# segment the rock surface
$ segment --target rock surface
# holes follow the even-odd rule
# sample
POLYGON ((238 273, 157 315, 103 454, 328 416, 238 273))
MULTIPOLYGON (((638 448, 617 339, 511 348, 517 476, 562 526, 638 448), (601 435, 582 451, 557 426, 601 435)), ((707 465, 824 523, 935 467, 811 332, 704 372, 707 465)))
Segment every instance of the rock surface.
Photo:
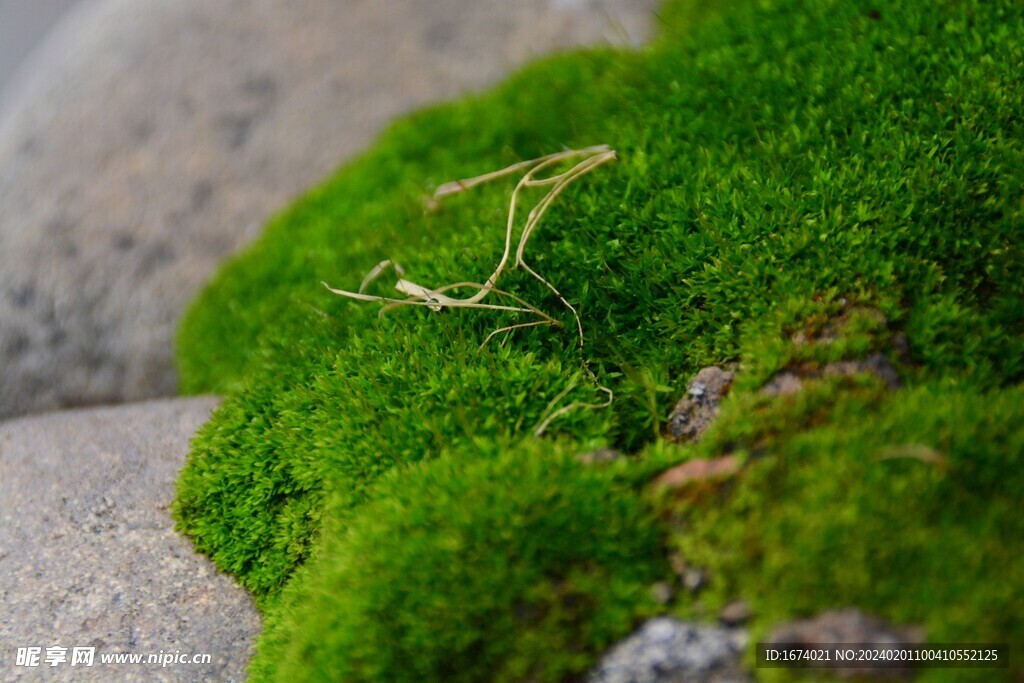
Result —
MULTIPOLYGON (((765 640, 766 644, 776 646, 793 645, 811 649, 831 644, 872 644, 880 646, 899 646, 924 642, 924 632, 916 627, 898 629, 879 618, 855 608, 847 608, 823 612, 813 617, 782 624, 773 629, 765 640)), ((889 667, 886 662, 868 662, 862 666, 831 669, 822 667, 822 673, 830 673, 840 679, 854 678, 860 680, 877 678, 910 677, 914 670, 889 667)))
POLYGON ((871 374, 884 382, 889 390, 897 390, 901 385, 898 372, 886 356, 882 354, 874 354, 862 360, 847 360, 830 363, 821 368, 814 367, 789 369, 781 371, 771 378, 761 389, 761 393, 771 396, 784 396, 796 394, 803 390, 804 380, 811 379, 837 377, 851 377, 861 374, 871 374))
POLYGON ((688 384, 687 394, 680 399, 669 416, 667 423, 667 437, 672 440, 684 442, 697 440, 711 426, 718 414, 720 402, 729 391, 735 376, 734 371, 714 366, 709 366, 701 369, 688 384))
POLYGON ((75 7, 24 67, 8 91, 0 115, 0 329, 0 417, 60 407, 170 395, 177 384, 172 364, 172 332, 183 308, 222 259, 255 236, 266 217, 368 143, 389 119, 410 109, 492 83, 526 60, 564 45, 599 42, 638 42, 647 37, 658 0, 376 0, 275 2, 271 0, 93 0, 75 7))
POLYGON ((0 105, 4 97, 4 91, 8 80, 12 77, 21 61, 29 54, 31 50, 45 35, 59 17, 78 0, 0 0, 0 105))
POLYGON ((147 681, 242 680, 251 644, 261 622, 248 594, 194 551, 188 541, 175 533, 168 509, 174 490, 174 481, 187 453, 189 438, 217 403, 212 397, 204 397, 50 414, 0 423, 0 681, 147 681), (100 664, 102 653, 161 653, 210 654, 210 664, 100 664), (41 647, 39 667, 16 666, 18 647, 41 647), (95 647, 93 667, 71 666, 72 647, 95 647), (48 646, 65 647, 68 661, 51 668, 45 662, 48 646))
POLYGON ((740 658, 747 639, 746 632, 680 621, 672 618, 662 617, 647 621, 637 632, 611 649, 603 658, 589 678, 590 683, 728 683, 750 681, 749 676, 740 665, 740 658))
POLYGON ((705 482, 725 479, 739 471, 742 462, 734 454, 711 459, 697 458, 671 468, 660 474, 652 483, 652 487, 673 489, 682 487, 693 482, 705 482))

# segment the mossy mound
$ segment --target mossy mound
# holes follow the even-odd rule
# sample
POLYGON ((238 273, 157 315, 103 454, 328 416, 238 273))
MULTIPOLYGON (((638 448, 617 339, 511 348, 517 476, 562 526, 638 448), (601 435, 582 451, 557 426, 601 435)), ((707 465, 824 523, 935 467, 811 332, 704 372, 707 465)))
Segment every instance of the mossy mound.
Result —
POLYGON ((332 528, 314 559, 286 590, 288 608, 273 612, 252 668, 255 677, 268 680, 505 681, 559 681, 586 671, 596 655, 629 632, 636 614, 654 611, 649 585, 665 573, 651 514, 634 494, 602 469, 583 467, 576 458, 546 444, 533 444, 395 468, 381 480, 370 500, 345 529, 332 528))
MULTIPOLYGON (((236 575, 271 615, 258 670, 269 675, 279 653, 299 677, 342 671, 353 680, 389 680, 366 655, 437 646, 406 666, 431 681, 443 656, 455 670, 474 671, 471 643, 488 642, 494 676, 534 672, 550 681, 579 670, 605 638, 649 610, 639 597, 630 616, 612 590, 613 625, 580 643, 580 658, 538 665, 530 634, 585 631, 604 607, 530 630, 451 620, 433 633, 419 605, 448 605, 466 615, 476 586, 518 570, 517 550, 538 542, 554 554, 535 557, 549 578, 574 570, 586 586, 640 586, 662 554, 650 545, 609 562, 604 541, 572 559, 556 553, 558 524, 484 548, 481 584, 442 569, 469 548, 451 550, 444 539, 498 519, 474 503, 414 549, 384 535, 405 534, 449 504, 431 503, 429 480, 446 499, 522 459, 527 470, 549 454, 570 506, 607 495, 608 480, 569 467, 570 455, 609 446, 632 456, 610 466, 617 482, 636 491, 661 470, 692 457, 737 454, 744 468, 723 483, 656 495, 648 502, 675 526, 666 545, 709 571, 713 581, 696 602, 684 592, 671 610, 705 617, 730 596, 756 601, 755 633, 782 619, 853 602, 898 622, 924 625, 931 638, 1024 642, 1022 564, 1008 549, 1020 543, 1020 384, 1024 371, 1024 124, 1024 7, 1008 0, 879 2, 735 1, 709 9, 681 1, 668 5, 662 39, 638 53, 589 51, 539 62, 492 91, 397 122, 372 149, 271 221, 260 240, 227 265, 192 307, 178 335, 183 388, 226 392, 226 401, 197 437, 174 504, 179 526, 224 569, 236 575), (426 212, 424 199, 439 185, 564 148, 613 145, 620 159, 579 180, 559 198, 529 244, 529 262, 578 309, 586 342, 580 346, 572 316, 542 283, 516 271, 499 284, 562 320, 564 327, 519 329, 478 348, 493 330, 524 321, 509 311, 397 309, 378 319, 378 305, 333 297, 319 282, 353 291, 373 264, 392 257, 420 284, 485 280, 501 254, 510 182, 473 188, 426 212), (737 378, 715 427, 694 447, 664 441, 663 422, 694 372, 707 364, 736 364, 737 378), (311 597, 340 582, 363 587, 348 615, 382 640, 366 644, 338 624, 314 646, 297 615, 351 609, 311 597), (572 410, 551 423, 542 446, 530 434, 556 406, 603 399, 582 368, 584 361, 616 397, 608 410, 572 410), (369 568, 410 563, 427 568, 409 587, 379 585, 369 568), (804 382, 794 394, 772 395, 762 387, 785 371, 804 382), (884 356, 901 383, 883 382, 857 363, 884 356)), ((514 497, 480 484, 515 510, 554 485, 536 470, 514 497)), ((528 602, 539 584, 512 582, 501 603, 528 602)), ((656 533, 649 517, 627 513, 640 539, 656 533)))
MULTIPOLYGON (((678 612, 690 618, 714 619, 726 603, 743 598, 756 614, 750 625, 759 641, 781 622, 833 608, 855 606, 897 624, 919 626, 930 642, 1021 642, 1024 631, 1018 609, 1024 580, 1024 566, 1017 550, 1024 533, 1020 487, 1024 485, 1024 388, 984 394, 965 387, 938 383, 890 393, 872 377, 810 381, 800 394, 776 400, 755 392, 732 395, 723 408, 723 419, 689 457, 715 457, 727 440, 730 452, 746 463, 736 474, 713 483, 697 483, 652 493, 652 503, 672 523, 672 556, 709 578, 697 601, 681 601, 678 612)), ((935 670, 917 680, 1000 680, 1008 672, 935 670)), ((791 680, 784 672, 762 671, 765 680, 791 680)))

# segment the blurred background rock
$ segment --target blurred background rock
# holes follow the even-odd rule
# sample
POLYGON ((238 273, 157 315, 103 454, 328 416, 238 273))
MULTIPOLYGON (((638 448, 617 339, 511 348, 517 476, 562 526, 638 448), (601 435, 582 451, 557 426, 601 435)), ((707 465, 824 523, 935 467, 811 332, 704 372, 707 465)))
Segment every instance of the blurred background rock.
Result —
POLYGON ((81 0, 0 0, 0 102, 2 102, 5 87, 21 63, 57 20, 70 8, 81 0))

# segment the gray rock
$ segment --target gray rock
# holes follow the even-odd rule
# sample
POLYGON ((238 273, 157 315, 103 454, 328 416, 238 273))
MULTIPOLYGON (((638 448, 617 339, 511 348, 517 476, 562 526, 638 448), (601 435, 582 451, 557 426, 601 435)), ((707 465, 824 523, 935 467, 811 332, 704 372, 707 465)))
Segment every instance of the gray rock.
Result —
POLYGON ((598 42, 638 42, 646 37, 658 0, 384 0, 275 2, 271 0, 92 0, 75 7, 22 69, 6 93, 0 119, 0 417, 58 407, 171 395, 176 385, 170 340, 180 313, 221 259, 255 237, 267 216, 367 144, 391 117, 493 82, 527 59, 565 45, 598 42))
POLYGON ((785 370, 778 373, 774 376, 761 388, 761 392, 770 396, 787 396, 796 394, 803 390, 803 380, 797 372, 790 370, 785 370))
POLYGON ((4 89, 8 79, 12 76, 18 65, 29 53, 32 47, 38 43, 57 19, 78 0, 0 0, 0 101, 2 101, 4 89))
POLYGON ((760 389, 761 393, 771 396, 783 396, 796 394, 803 390, 804 380, 834 377, 852 377, 859 374, 871 374, 883 381, 889 390, 900 389, 901 383, 898 372, 886 356, 882 354, 874 354, 864 359, 839 361, 827 364, 823 368, 807 367, 783 370, 775 375, 760 389))
POLYGON ((777 626, 765 640, 766 644, 780 644, 785 643, 811 646, 829 643, 877 643, 895 645, 917 642, 916 637, 909 632, 895 629, 880 618, 867 614, 856 608, 826 611, 810 618, 793 621, 777 626))
POLYGON ((260 626, 258 615, 247 593, 195 552, 188 541, 174 532, 169 510, 177 472, 183 464, 190 436, 215 405, 216 399, 205 397, 45 415, 0 423, 0 681, 150 681, 241 680, 252 641, 260 626), (100 664, 102 653, 161 654, 210 654, 210 664, 100 664), (17 666, 17 648, 41 647, 39 667, 17 666), (70 664, 74 647, 95 647, 93 667, 70 664), (45 661, 48 647, 65 647, 68 661, 51 668, 45 661))
POLYGON ((723 607, 719 614, 719 621, 724 625, 728 627, 735 627, 740 626, 748 622, 754 615, 753 611, 749 603, 744 600, 734 600, 723 607))
POLYGON ((884 382, 889 390, 895 390, 901 387, 901 383, 898 372, 886 356, 882 354, 874 354, 863 360, 841 361, 828 364, 823 370, 823 375, 827 377, 840 376, 851 376, 862 373, 873 374, 884 382))
POLYGON ((678 441, 695 441, 708 429, 718 415, 720 402, 728 392, 734 379, 734 372, 710 365, 700 370, 689 383, 686 395, 680 399, 669 416, 667 423, 668 438, 678 441))
POLYGON ((746 681, 751 679, 740 665, 740 657, 748 638, 744 631, 685 622, 670 618, 663 617, 647 621, 637 632, 611 649, 590 674, 589 683, 720 683, 746 681))
MULTIPOLYGON (((882 619, 854 608, 845 609, 826 611, 812 617, 782 624, 773 629, 765 640, 765 644, 774 646, 793 645, 805 648, 814 648, 832 644, 873 644, 885 646, 897 646, 921 643, 926 639, 922 629, 915 626, 896 628, 882 619)), ((837 678, 854 678, 858 679, 877 678, 909 677, 914 671, 886 666, 884 662, 865 662, 863 666, 829 669, 837 678)))

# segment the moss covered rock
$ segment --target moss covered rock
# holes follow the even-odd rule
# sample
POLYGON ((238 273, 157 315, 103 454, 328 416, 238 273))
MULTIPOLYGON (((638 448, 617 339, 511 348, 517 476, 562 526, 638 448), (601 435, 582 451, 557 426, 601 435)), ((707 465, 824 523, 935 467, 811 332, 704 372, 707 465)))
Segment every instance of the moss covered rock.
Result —
MULTIPOLYGON (((692 459, 734 456, 735 473, 646 498, 672 527, 664 539, 675 563, 704 570, 711 579, 701 595, 682 591, 667 611, 710 618, 728 600, 743 598, 755 607, 751 629, 853 603, 898 624, 923 625, 929 638, 1024 640, 1021 561, 1008 549, 1019 543, 1020 383, 1024 374, 1023 131, 1021 127, 1024 8, 1010 0, 941 2, 736 1, 708 6, 670 3, 661 40, 639 52, 590 51, 537 63, 495 90, 398 121, 372 149, 272 220, 261 240, 226 266, 193 306, 179 334, 179 361, 187 389, 226 391, 226 402, 195 440, 174 508, 182 530, 253 592, 271 617, 257 672, 285 676, 273 661, 314 678, 321 672, 357 680, 449 680, 455 670, 495 677, 572 677, 607 639, 650 612, 639 591, 655 563, 588 506, 612 496, 606 476, 570 468, 567 454, 613 447, 629 456, 604 466, 628 499, 666 468, 692 459), (610 143, 620 156, 564 191, 530 241, 529 262, 578 310, 585 341, 581 345, 572 315, 549 289, 525 272, 508 272, 500 286, 558 318, 563 326, 518 329, 483 344, 494 330, 525 321, 511 311, 403 309, 378 317, 378 305, 331 296, 319 282, 353 291, 374 264, 391 257, 423 285, 485 280, 501 254, 511 181, 473 188, 425 212, 425 199, 438 186, 560 149, 610 143), (711 426, 694 445, 669 444, 664 421, 699 367, 733 367, 736 376, 711 426), (492 531, 561 487, 561 511, 547 523, 527 521, 502 543, 466 543, 475 525, 492 531), (616 395, 610 408, 567 410, 549 424, 543 446, 531 433, 560 406, 603 400, 587 369, 616 395), (592 545, 563 548, 569 509, 576 505, 592 545), (518 631, 508 606, 546 602, 535 625, 518 631), (580 611, 554 609, 579 584, 588 597, 580 611), (465 609, 500 583, 493 613, 465 609), (572 656, 547 651, 539 640, 566 644, 572 656), (306 622, 313 611, 330 625, 315 633, 306 622), (479 567, 480 577, 451 562, 463 556, 479 567), (471 496, 472 481, 503 509, 471 496), (399 670, 373 658, 396 652, 399 670)), ((658 527, 631 508, 614 508, 648 550, 658 527)))

